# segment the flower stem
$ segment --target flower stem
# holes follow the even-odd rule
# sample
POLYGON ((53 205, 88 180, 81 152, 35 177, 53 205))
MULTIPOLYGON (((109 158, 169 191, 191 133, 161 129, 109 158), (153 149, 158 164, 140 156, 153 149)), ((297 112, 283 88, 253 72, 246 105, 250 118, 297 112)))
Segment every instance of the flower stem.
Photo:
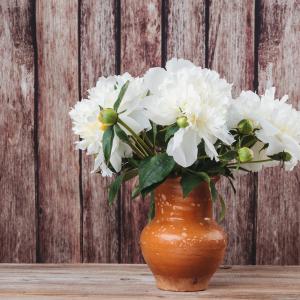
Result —
MULTIPOLYGON (((245 162, 239 162, 239 164, 246 164, 257 163, 261 163, 266 162, 273 161, 273 159, 266 159, 264 160, 253 161, 245 162)), ((235 166, 238 164, 234 163, 230 163, 226 166, 235 166)))
POLYGON ((140 159, 144 159, 146 157, 145 155, 134 143, 130 142, 130 146, 135 153, 140 159))
POLYGON ((130 132, 132 136, 141 147, 142 148, 146 151, 147 155, 151 155, 153 154, 151 150, 145 142, 124 122, 120 119, 119 118, 117 122, 130 132))
POLYGON ((150 140, 145 132, 143 130, 143 136, 145 140, 145 141, 149 147, 151 147, 153 150, 154 146, 150 140))

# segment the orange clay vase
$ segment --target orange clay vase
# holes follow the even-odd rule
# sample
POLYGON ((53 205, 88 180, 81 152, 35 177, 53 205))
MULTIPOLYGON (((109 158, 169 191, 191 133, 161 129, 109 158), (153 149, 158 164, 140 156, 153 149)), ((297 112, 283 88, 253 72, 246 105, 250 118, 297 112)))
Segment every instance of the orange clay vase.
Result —
POLYGON ((206 289, 210 279, 222 262, 226 246, 226 235, 222 228, 212 219, 212 204, 209 189, 207 183, 202 183, 191 192, 188 197, 183 198, 182 190, 180 184, 180 178, 169 178, 155 190, 155 218, 146 226, 142 232, 140 240, 142 251, 144 258, 154 275, 156 280, 157 287, 163 290, 178 291, 197 291, 206 289))

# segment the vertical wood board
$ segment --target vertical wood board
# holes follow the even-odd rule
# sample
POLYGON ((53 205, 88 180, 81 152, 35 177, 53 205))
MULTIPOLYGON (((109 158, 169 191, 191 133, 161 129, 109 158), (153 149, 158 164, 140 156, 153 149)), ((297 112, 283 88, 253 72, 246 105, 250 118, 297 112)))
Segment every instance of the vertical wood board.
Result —
MULTIPOLYGON (((208 63, 208 67, 219 72, 221 77, 225 77, 228 82, 234 84, 233 93, 233 97, 237 97, 242 89, 253 89, 254 75, 254 0, 241 1, 235 0, 233 1, 212 1, 209 10, 208 63)), ((219 192, 223 197, 226 203, 227 210, 224 221, 222 223, 228 234, 228 243, 225 261, 226 264, 252 264, 254 252, 255 216, 256 175, 253 175, 236 176, 235 184, 237 191, 235 195, 226 177, 221 179, 218 185, 219 192)), ((219 214, 219 209, 215 209, 215 214, 219 214)))
MULTIPOLYGON (((119 254, 119 224, 118 205, 117 200, 113 206, 108 206, 107 189, 111 180, 103 177, 99 174, 91 174, 94 160, 93 156, 87 156, 83 151, 82 159, 83 214, 83 262, 118 262, 119 254)), ((102 1, 90 1, 82 0, 80 9, 81 11, 80 39, 81 49, 80 57, 81 67, 81 97, 87 97, 87 89, 94 86, 99 76, 106 76, 115 74, 115 55, 116 51, 115 40, 115 9, 113 1, 108 0, 102 1)))
POLYGON ((68 114, 71 107, 78 99, 78 4, 76 0, 52 1, 37 1, 36 19, 37 27, 38 69, 38 119, 39 191, 38 195, 39 209, 39 241, 39 258, 40 262, 58 263, 63 262, 80 262, 80 203, 79 180, 79 155, 74 149, 74 143, 76 139, 71 130, 71 121, 68 114))
POLYGON ((5 0, 0 2, 0 10, 1 14, 0 23, 0 80, 1 84, 0 95, 0 130, 1 134, 0 143, 0 249, 0 262, 35 262, 36 252, 35 237, 36 233, 35 218, 35 174, 34 151, 34 57, 33 34, 34 30, 32 26, 33 12, 33 4, 29 1, 12 2, 14 1, 5 0))
MULTIPOLYGON (((300 233, 300 168, 299 166, 289 173, 279 168, 279 167, 267 169, 258 175, 257 239, 256 259, 258 264, 300 264, 300 249, 299 245, 300 233)), ((300 54, 299 50, 300 40, 300 1, 280 1, 270 0, 268 1, 261 1, 260 11, 260 34, 258 54, 259 70, 259 92, 264 93, 268 79, 272 79, 273 83, 277 88, 276 93, 277 98, 289 93, 290 98, 289 103, 293 104, 296 109, 300 110, 300 87, 299 83, 300 73, 300 54)))
MULTIPOLYGON (((149 67, 156 66, 160 66, 161 62, 161 1, 147 0, 136 1, 132 0, 125 0, 121 2, 121 73, 128 71, 132 76, 142 75, 149 67)), ((121 262, 134 263, 143 262, 140 250, 139 243, 140 233, 147 221, 147 216, 149 205, 149 200, 144 201, 140 198, 133 200, 131 198, 131 193, 134 182, 131 181, 122 188, 121 195, 121 234, 120 238, 121 248, 121 262)))

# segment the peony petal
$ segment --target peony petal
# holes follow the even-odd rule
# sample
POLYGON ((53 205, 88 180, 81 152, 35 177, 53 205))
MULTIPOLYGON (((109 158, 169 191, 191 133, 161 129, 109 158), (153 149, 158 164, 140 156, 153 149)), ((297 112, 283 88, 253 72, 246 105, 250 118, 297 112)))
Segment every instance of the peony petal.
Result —
POLYGON ((176 118, 178 117, 179 113, 177 110, 166 101, 158 96, 147 96, 143 101, 145 109, 145 115, 156 124, 166 126, 166 125, 170 125, 176 122, 176 118))
POLYGON ((197 132, 190 128, 180 128, 175 134, 173 138, 169 142, 167 148, 167 154, 173 157, 176 162, 180 165, 184 167, 188 167, 192 165, 197 159, 198 151, 198 145, 201 140, 197 132))
POLYGON ((205 143, 205 151, 208 156, 212 159, 215 158, 216 161, 218 161, 218 154, 213 144, 209 139, 208 137, 204 136, 202 136, 203 139, 205 143))
POLYGON ((154 67, 156 68, 150 68, 146 73, 144 77, 144 85, 146 89, 150 91, 150 94, 156 93, 155 94, 159 93, 159 88, 161 84, 166 78, 168 75, 165 69, 158 67, 154 67))
POLYGON ((167 62, 166 65, 166 70, 170 72, 177 72, 183 69, 188 69, 197 67, 191 62, 191 61, 183 59, 172 58, 172 59, 167 62))

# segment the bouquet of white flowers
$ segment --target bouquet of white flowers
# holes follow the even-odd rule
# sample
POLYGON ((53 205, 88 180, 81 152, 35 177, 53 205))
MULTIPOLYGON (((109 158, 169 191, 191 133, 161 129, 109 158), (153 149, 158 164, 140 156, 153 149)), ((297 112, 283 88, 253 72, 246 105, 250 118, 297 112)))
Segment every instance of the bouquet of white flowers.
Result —
POLYGON ((70 113, 73 123, 73 131, 82 138, 76 144, 77 149, 86 150, 88 155, 94 155, 95 161, 94 172, 101 172, 102 176, 117 175, 110 187, 109 196, 110 203, 114 200, 122 183, 138 175, 138 183, 132 193, 133 198, 140 194, 144 197, 170 177, 180 177, 183 195, 187 196, 201 181, 208 182, 213 200, 218 198, 213 177, 226 176, 233 187, 234 173, 239 170, 245 172, 258 171, 265 167, 280 165, 291 171, 300 159, 300 113, 287 103, 288 96, 275 100, 275 88, 267 89, 264 95, 260 96, 251 91, 243 91, 237 99, 231 99, 231 85, 216 72, 208 69, 203 69, 186 60, 174 58, 167 62, 165 69, 159 67, 149 69, 142 78, 135 78, 126 73, 119 76, 101 77, 94 88, 89 90, 89 97, 77 103, 70 113))

